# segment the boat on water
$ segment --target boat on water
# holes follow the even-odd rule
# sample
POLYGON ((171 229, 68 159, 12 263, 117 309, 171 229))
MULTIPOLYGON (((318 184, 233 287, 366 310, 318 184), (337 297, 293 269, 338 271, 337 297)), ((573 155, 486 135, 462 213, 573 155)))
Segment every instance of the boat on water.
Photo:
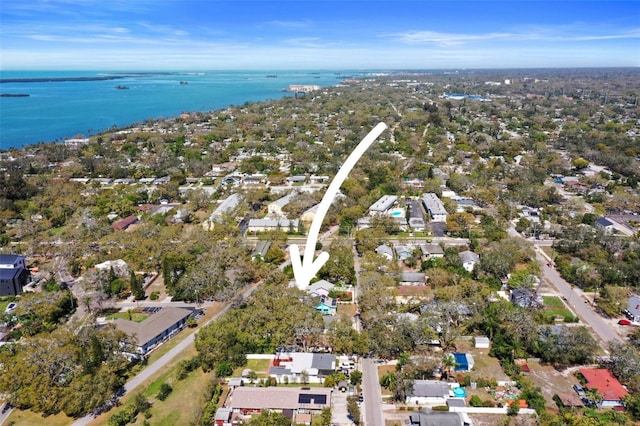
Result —
POLYGON ((118 85, 114 87, 118 90, 124 90, 129 89, 129 87, 124 85, 118 85))
POLYGON ((275 74, 269 74, 265 76, 268 78, 275 78, 278 76, 275 74))
POLYGON ((183 85, 187 85, 189 84, 188 81, 180 81, 180 83, 178 84, 183 85))
POLYGON ((15 94, 11 93, 2 93, 1 95, 0 93, 0 97, 28 97, 31 95, 27 94, 19 93, 15 94))

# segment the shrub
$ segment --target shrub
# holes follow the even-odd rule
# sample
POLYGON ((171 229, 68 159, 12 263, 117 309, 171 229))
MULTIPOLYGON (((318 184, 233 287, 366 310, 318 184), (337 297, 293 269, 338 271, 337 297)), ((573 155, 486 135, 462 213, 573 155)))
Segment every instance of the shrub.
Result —
POLYGON ((471 378, 469 374, 465 374, 467 375, 464 375, 461 382, 459 382, 460 385, 464 387, 470 387, 471 385, 471 378))
POLYGON ((151 293, 149 297, 151 298, 149 299, 154 301, 159 299, 159 292, 155 291, 151 293))
POLYGON ((479 407, 483 406, 483 402, 481 398, 477 395, 473 395, 470 399, 469 404, 473 407, 479 407))
POLYGON ((225 361, 220 363, 216 369, 216 376, 221 377, 227 377, 233 374, 233 369, 229 362, 225 361))
POLYGON ((178 380, 182 380, 186 378, 189 373, 200 367, 200 361, 198 356, 182 361, 179 366, 177 376, 178 380))
POLYGON ((167 383, 163 383, 160 387, 160 389, 157 395, 157 398, 162 401, 163 401, 170 395, 172 391, 172 387, 168 384, 167 383))

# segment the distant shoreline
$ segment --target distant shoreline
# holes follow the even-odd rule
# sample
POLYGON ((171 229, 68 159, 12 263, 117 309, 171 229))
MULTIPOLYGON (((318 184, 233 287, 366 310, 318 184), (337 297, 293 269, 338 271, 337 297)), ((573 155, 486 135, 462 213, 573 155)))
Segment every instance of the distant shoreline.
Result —
POLYGON ((6 78, 0 79, 0 83, 30 83, 53 82, 72 82, 95 81, 115 80, 130 77, 139 77, 165 75, 175 75, 175 73, 168 73, 141 73, 119 74, 100 76, 69 77, 44 77, 22 78, 6 78))

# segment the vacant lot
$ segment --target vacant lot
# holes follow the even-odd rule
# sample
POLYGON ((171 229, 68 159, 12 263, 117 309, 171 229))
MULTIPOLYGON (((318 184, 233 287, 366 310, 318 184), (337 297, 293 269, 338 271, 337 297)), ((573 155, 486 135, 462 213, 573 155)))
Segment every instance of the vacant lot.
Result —
POLYGON ((549 365, 545 365, 538 362, 533 361, 527 363, 531 371, 528 375, 537 387, 539 387, 547 402, 547 407, 553 411, 558 409, 552 398, 555 394, 562 393, 574 393, 572 385, 579 382, 573 373, 578 369, 575 368, 559 371, 549 365))

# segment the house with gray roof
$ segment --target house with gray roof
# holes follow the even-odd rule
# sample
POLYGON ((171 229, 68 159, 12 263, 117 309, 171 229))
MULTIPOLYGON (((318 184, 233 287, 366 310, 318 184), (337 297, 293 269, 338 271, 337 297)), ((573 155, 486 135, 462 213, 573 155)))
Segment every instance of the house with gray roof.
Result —
POLYGON ((252 254, 252 260, 261 259, 259 260, 264 260, 268 251, 272 244, 270 240, 259 240, 256 242, 256 246, 252 254))
POLYGON ((425 410, 415 413, 411 413, 409 417, 409 425, 414 426, 465 426, 470 423, 465 423, 463 415, 457 412, 449 412, 433 411, 424 409, 425 410))
POLYGON ((242 196, 238 193, 234 193, 223 200, 217 208, 213 211, 208 220, 208 222, 212 225, 215 223, 221 223, 226 215, 232 215, 239 205, 242 200, 242 196))
POLYGON ((425 230, 426 228, 426 224, 423 218, 421 217, 410 217, 408 223, 410 227, 413 231, 420 232, 425 230))
POLYGON ((376 253, 384 257, 388 260, 390 260, 394 259, 394 255, 393 250, 392 248, 385 244, 378 246, 375 250, 376 253))
POLYGON ((437 222, 446 222, 448 214, 442 202, 435 193, 425 193, 422 198, 422 202, 424 207, 427 211, 431 217, 432 221, 437 222))
POLYGON ((624 313, 628 317, 630 321, 640 323, 640 296, 636 295, 633 295, 629 298, 627 308, 624 313))
POLYGON ((295 176, 290 176, 286 178, 286 181, 293 184, 296 183, 303 183, 306 181, 307 177, 304 175, 293 175, 295 176))
POLYGON ((449 385, 445 382, 437 380, 413 380, 413 389, 407 394, 406 401, 407 404, 420 405, 424 405, 428 404, 433 405, 444 405, 450 396, 449 385))
POLYGON ((320 280, 309 285, 306 289, 307 293, 315 297, 325 297, 329 295, 329 292, 335 288, 335 284, 332 283, 325 280, 320 280))
POLYGON ((10 254, 0 254, 0 296, 14 296, 20 294, 23 288, 29 280, 30 272, 26 267, 25 259, 23 256, 10 254))
POLYGON ((394 195, 384 195, 374 203, 374 204, 370 206, 369 211, 370 215, 378 215, 383 214, 390 210, 397 201, 398 197, 394 195))
POLYGON ((595 227, 601 231, 606 234, 611 234, 614 232, 615 226, 613 222, 608 219, 604 217, 600 217, 595 220, 594 225, 595 227))
POLYGON ((331 398, 333 390, 329 388, 318 387, 308 388, 273 387, 264 388, 258 387, 236 387, 230 395, 226 404, 234 413, 245 416, 259 414, 265 410, 276 411, 281 413, 296 424, 310 424, 312 414, 320 413, 323 409, 331 407, 331 398))
POLYGON ((231 421, 232 409, 228 407, 221 407, 216 410, 216 411, 214 419, 214 423, 216 426, 221 425, 231 424, 230 421, 231 421))
POLYGON ((272 216, 277 216, 286 217, 286 213, 282 209, 287 205, 293 201, 298 195, 296 192, 293 192, 272 202, 268 204, 268 214, 272 216))
POLYGON ((479 264, 480 260, 479 255, 471 251, 467 250, 459 253, 459 258, 462 260, 463 268, 469 272, 472 272, 476 264, 479 264))
POLYGON ((426 277, 424 273, 420 272, 411 272, 405 271, 400 274, 399 279, 399 285, 409 285, 418 286, 425 285, 426 281, 426 277))
POLYGON ((175 335, 185 326, 187 319, 191 316, 193 311, 191 309, 171 307, 164 307, 158 312, 151 314, 148 318, 140 323, 119 318, 114 321, 115 327, 129 335, 134 336, 134 341, 137 347, 137 355, 145 355, 157 346, 175 335))
POLYGON ((409 246, 400 244, 395 244, 393 248, 396 254, 396 258, 399 260, 404 260, 412 256, 413 248, 409 246))
POLYGON ((421 244, 419 247, 425 260, 428 260, 432 258, 444 258, 444 249, 440 245, 434 244, 421 244))
POLYGON ((322 383, 325 377, 333 373, 336 368, 336 358, 335 354, 319 353, 287 352, 289 353, 278 353, 274 359, 273 364, 268 373, 270 377, 275 377, 281 384, 286 379, 290 383, 302 383, 306 380, 309 383, 322 383))

